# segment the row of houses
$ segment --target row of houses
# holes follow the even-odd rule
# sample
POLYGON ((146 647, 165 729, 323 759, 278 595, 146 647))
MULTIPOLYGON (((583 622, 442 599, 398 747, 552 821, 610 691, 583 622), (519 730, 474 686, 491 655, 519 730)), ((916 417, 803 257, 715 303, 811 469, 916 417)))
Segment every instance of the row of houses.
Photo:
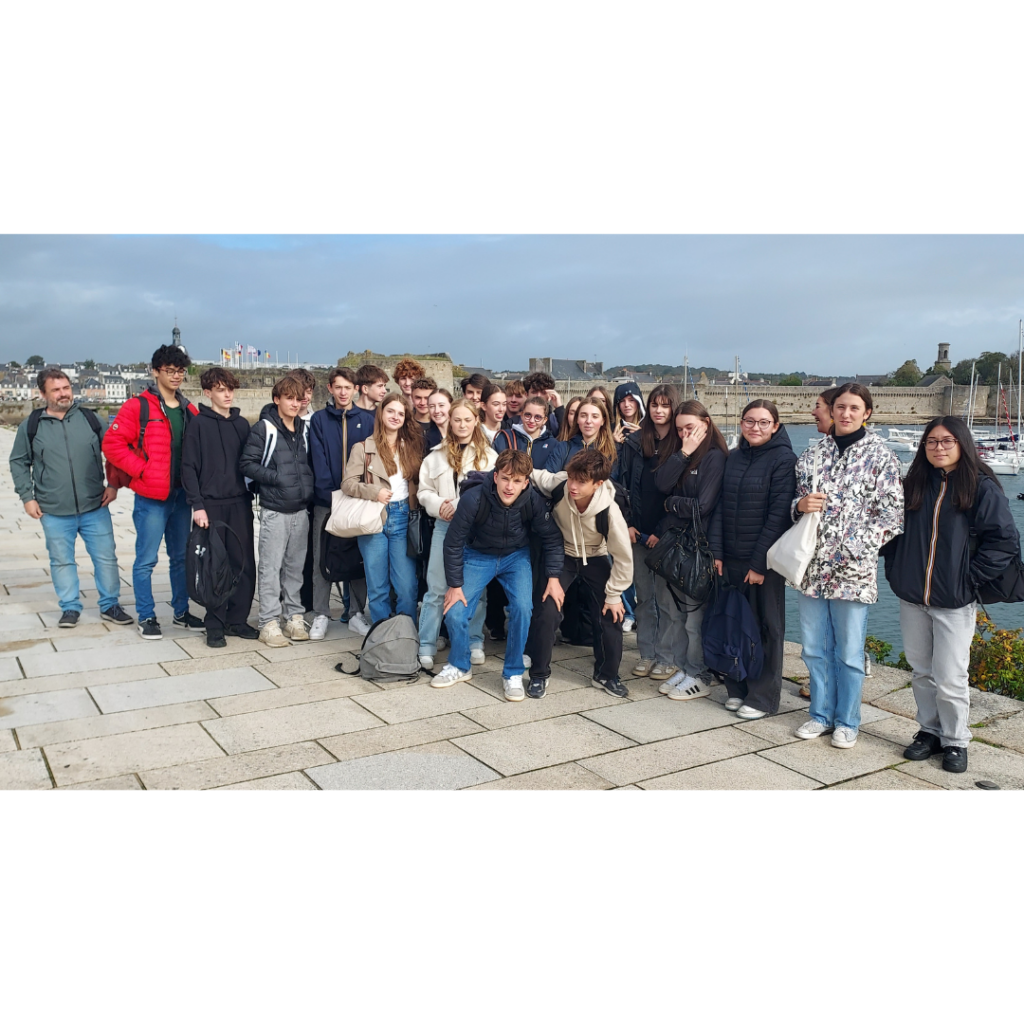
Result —
MULTIPOLYGON (((151 374, 146 370, 127 366, 95 363, 86 367, 83 363, 61 364, 53 363, 46 366, 59 367, 69 378, 75 398, 89 403, 121 403, 131 396, 144 390, 152 382, 151 374)), ((37 381, 38 368, 26 368, 0 363, 0 401, 11 402, 22 402, 32 400, 38 396, 37 381)))

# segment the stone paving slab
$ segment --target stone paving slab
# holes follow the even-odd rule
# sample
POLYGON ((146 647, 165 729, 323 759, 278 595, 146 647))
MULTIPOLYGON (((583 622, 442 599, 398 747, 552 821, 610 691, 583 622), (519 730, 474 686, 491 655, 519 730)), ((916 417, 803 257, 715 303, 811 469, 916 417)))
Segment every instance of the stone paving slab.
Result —
POLYGON ((795 742, 802 742, 794 735, 796 730, 809 719, 806 710, 789 712, 751 721, 737 720, 735 727, 767 741, 769 746, 777 746, 795 742))
POLYGON ((145 640, 135 627, 120 627, 119 632, 112 632, 103 627, 103 632, 82 635, 79 631, 81 626, 73 630, 60 630, 59 634, 50 638, 54 649, 59 652, 74 652, 99 649, 108 650, 126 645, 143 644, 151 644, 155 642, 145 640))
POLYGON ((907 688, 896 690, 875 699, 872 705, 903 717, 913 719, 917 712, 917 706, 911 688, 907 688))
POLYGON ((872 722, 862 723, 860 732, 888 740, 898 746, 901 750, 911 743, 919 727, 916 722, 898 715, 891 715, 884 719, 872 722))
POLYGON ((201 790, 221 787, 301 770, 333 762, 334 758, 319 744, 310 740, 257 751, 219 757, 141 773, 141 779, 147 789, 201 790))
POLYGON ((293 772, 280 775, 246 781, 218 788, 218 790, 291 791, 297 791, 306 790, 315 791, 319 788, 302 772, 293 772))
POLYGON ((198 701, 102 715, 19 728, 17 734, 22 748, 38 747, 124 733, 140 733, 144 730, 217 718, 216 713, 204 702, 198 701))
POLYGON ((225 755, 199 724, 190 723, 136 732, 55 744, 44 748, 58 786, 101 779, 225 755))
POLYGON ((336 671, 335 666, 340 659, 336 654, 321 658, 305 659, 298 663, 290 662, 274 664, 261 659, 261 663, 253 662, 253 667, 279 687, 286 688, 296 685, 327 681, 341 678, 342 674, 336 671))
POLYGON ((481 726, 459 713, 450 713, 431 718, 372 728, 340 735, 320 738, 318 742, 340 760, 348 760, 454 738, 484 731, 481 726))
POLYGON ((583 716, 641 743, 649 743, 681 735, 736 724, 735 716, 718 703, 705 698, 686 701, 674 701, 663 696, 659 699, 633 702, 620 701, 616 706, 583 712, 583 716))
POLYGON ((188 654, 169 639, 118 647, 79 651, 72 654, 53 651, 49 653, 34 653, 18 656, 26 677, 43 676, 66 672, 72 667, 75 671, 106 670, 117 667, 149 665, 188 658, 188 654))
POLYGON ((761 750, 770 745, 768 741, 742 731, 735 726, 696 733, 630 748, 580 761, 582 765, 618 787, 677 772, 703 764, 731 758, 761 750))
POLYGON ((0 643, 0 658, 11 660, 17 659, 24 655, 36 653, 53 653, 53 648, 51 642, 41 635, 42 631, 37 629, 23 639, 9 639, 0 643))
POLYGON ((353 697, 336 699, 249 713, 207 722, 204 726, 226 752, 231 754, 278 746, 381 726, 382 720, 355 703, 353 697))
MULTIPOLYGON (((211 649, 207 646, 205 636, 186 635, 175 641, 178 647, 192 658, 198 659, 212 655, 211 649)), ((219 649, 222 656, 246 652, 262 652, 270 649, 257 640, 249 640, 229 635, 225 637, 227 647, 219 649)))
POLYGON ((0 683, 12 680, 20 680, 24 678, 19 664, 16 657, 11 657, 7 658, 0 658, 0 683))
POLYGON ((237 652, 229 654, 218 654, 215 649, 211 649, 208 657, 200 657, 164 663, 160 667, 171 677, 250 666, 259 670, 270 664, 257 652, 237 652))
MULTIPOLYGON (((335 660, 344 660, 339 656, 347 652, 359 651, 364 638, 357 634, 353 634, 346 638, 314 642, 308 641, 292 643, 290 647, 272 648, 260 643, 260 653, 269 661, 276 664, 301 661, 305 659, 322 657, 328 655, 338 655, 335 660)), ((349 658, 353 665, 345 667, 356 667, 355 658, 349 658)))
POLYGON ((976 782, 982 780, 995 782, 1002 790, 1024 790, 1024 756, 1013 751, 989 746, 975 741, 968 745, 968 770, 962 773, 950 773, 941 768, 941 758, 935 757, 923 762, 906 762, 899 767, 900 771, 944 789, 967 790, 977 791, 976 782))
POLYGON ((197 674, 109 684, 91 687, 90 692, 104 714, 177 703, 183 703, 273 688, 273 684, 249 666, 197 674))
POLYGON ((299 684, 294 686, 270 689, 219 698, 210 699, 209 704, 222 718, 252 712, 373 692, 380 692, 373 684, 357 677, 344 677, 335 673, 335 679, 322 682, 299 684))
POLYGON ((821 783, 791 770, 756 753, 699 766, 680 772, 644 781, 637 784, 641 789, 650 790, 675 789, 710 790, 808 790, 821 788, 821 783))
POLYGON ((830 735, 764 750, 759 756, 783 765, 826 785, 830 785, 903 763, 902 749, 899 745, 867 733, 861 733, 854 747, 847 749, 833 748, 830 735))
POLYGON ((1021 702, 1012 698, 980 690, 974 687, 969 687, 970 701, 970 724, 989 722, 996 718, 1018 713, 1022 710, 1021 702))
POLYGON ((505 776, 517 774, 569 761, 577 760, 633 745, 632 741, 578 715, 572 715, 509 727, 454 739, 455 744, 505 776))
POLYGON ((8 729, 0 729, 0 752, 14 751, 19 749, 15 740, 13 731, 8 729))
POLYGON ((977 727, 973 732, 976 737, 988 743, 992 743, 1024 753, 1024 711, 1007 717, 990 721, 986 725, 977 727))
POLYGON ((18 614, 9 612, 6 608, 4 614, 0 619, 0 641, 14 638, 8 635, 16 633, 20 634, 26 631, 33 631, 38 633, 40 626, 39 614, 29 613, 18 614))
POLYGON ((356 695, 352 699, 388 724, 393 724, 437 716, 443 714, 499 704, 498 699, 467 683, 457 683, 447 688, 436 689, 424 684, 407 685, 399 689, 363 695, 356 695))
POLYGON ((469 788, 481 790, 543 790, 547 791, 562 790, 608 790, 614 788, 608 781, 574 762, 562 764, 480 784, 469 788))
POLYGON ((520 702, 507 702, 502 694, 502 704, 466 709, 461 713, 490 730, 590 710, 620 702, 619 698, 591 686, 549 694, 541 699, 528 698, 520 702))
POLYGON ((381 789, 420 790, 447 790, 462 789, 499 778, 499 774, 447 741, 369 756, 309 769, 307 773, 320 789, 375 790, 381 789))
POLYGON ((127 666, 105 670, 100 669, 83 672, 70 671, 51 676, 15 679, 5 682, 0 682, 0 697, 85 687, 89 688, 93 685, 136 680, 143 676, 155 678, 167 676, 160 665, 147 665, 140 669, 138 666, 127 666))
POLYGON ((828 787, 828 791, 841 790, 899 790, 904 791, 911 790, 940 792, 941 788, 911 776, 898 769, 892 768, 859 777, 828 787))
POLYGON ((54 787, 40 749, 0 753, 0 790, 49 790, 54 787))
POLYGON ((52 722, 98 715, 98 710, 85 688, 78 688, 0 698, 0 726, 6 729, 15 729, 47 722, 52 722))
POLYGON ((130 774, 91 782, 79 783, 66 786, 61 786, 59 791, 70 790, 98 790, 105 791, 142 790, 138 777, 133 774, 130 774))

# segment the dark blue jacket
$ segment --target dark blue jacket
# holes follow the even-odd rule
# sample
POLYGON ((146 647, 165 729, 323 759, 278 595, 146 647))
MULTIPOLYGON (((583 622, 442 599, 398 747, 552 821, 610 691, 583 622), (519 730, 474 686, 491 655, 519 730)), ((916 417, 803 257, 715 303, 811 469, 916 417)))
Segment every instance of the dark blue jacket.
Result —
MULTIPOLYGON (((549 456, 545 468, 548 472, 556 473, 562 471, 572 456, 584 449, 584 440, 582 434, 576 433, 567 441, 559 441, 555 443, 549 456)), ((612 478, 617 480, 617 473, 613 470, 612 478)))
POLYGON ((522 450, 530 454, 535 469, 550 469, 549 463, 552 455, 559 443, 549 432, 546 428, 536 440, 532 441, 520 423, 515 423, 511 428, 499 430, 494 439, 493 446, 496 451, 500 453, 509 447, 508 439, 511 435, 513 450, 522 450))
POLYGON ((332 401, 325 408, 313 413, 310 424, 310 447, 314 481, 314 504, 331 508, 331 492, 340 488, 344 468, 353 445, 371 436, 374 430, 375 414, 355 406, 347 411, 337 409, 332 401))

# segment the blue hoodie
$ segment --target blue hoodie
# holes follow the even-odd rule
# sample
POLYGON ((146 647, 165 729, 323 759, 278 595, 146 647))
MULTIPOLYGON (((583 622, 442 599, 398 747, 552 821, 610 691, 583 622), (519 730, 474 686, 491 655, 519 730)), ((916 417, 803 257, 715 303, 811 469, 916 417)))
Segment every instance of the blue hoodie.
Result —
POLYGON ((549 462, 559 443, 545 428, 536 440, 531 439, 520 422, 515 422, 510 430, 500 429, 494 438, 493 445, 498 454, 510 447, 509 438, 512 442, 511 447, 515 450, 522 450, 530 454, 535 469, 549 469, 549 462))

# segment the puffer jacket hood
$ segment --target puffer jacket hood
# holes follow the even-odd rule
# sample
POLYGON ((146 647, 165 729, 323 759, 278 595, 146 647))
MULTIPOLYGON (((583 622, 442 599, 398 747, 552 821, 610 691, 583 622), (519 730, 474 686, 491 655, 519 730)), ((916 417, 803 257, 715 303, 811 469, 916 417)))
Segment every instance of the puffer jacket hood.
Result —
POLYGON ((617 422, 620 417, 619 410, 619 404, 622 399, 628 395, 634 397, 638 403, 640 414, 638 422, 644 418, 646 414, 646 410, 644 400, 639 385, 634 381, 630 381, 618 385, 615 390, 613 401, 615 407, 613 415, 613 421, 617 422))

